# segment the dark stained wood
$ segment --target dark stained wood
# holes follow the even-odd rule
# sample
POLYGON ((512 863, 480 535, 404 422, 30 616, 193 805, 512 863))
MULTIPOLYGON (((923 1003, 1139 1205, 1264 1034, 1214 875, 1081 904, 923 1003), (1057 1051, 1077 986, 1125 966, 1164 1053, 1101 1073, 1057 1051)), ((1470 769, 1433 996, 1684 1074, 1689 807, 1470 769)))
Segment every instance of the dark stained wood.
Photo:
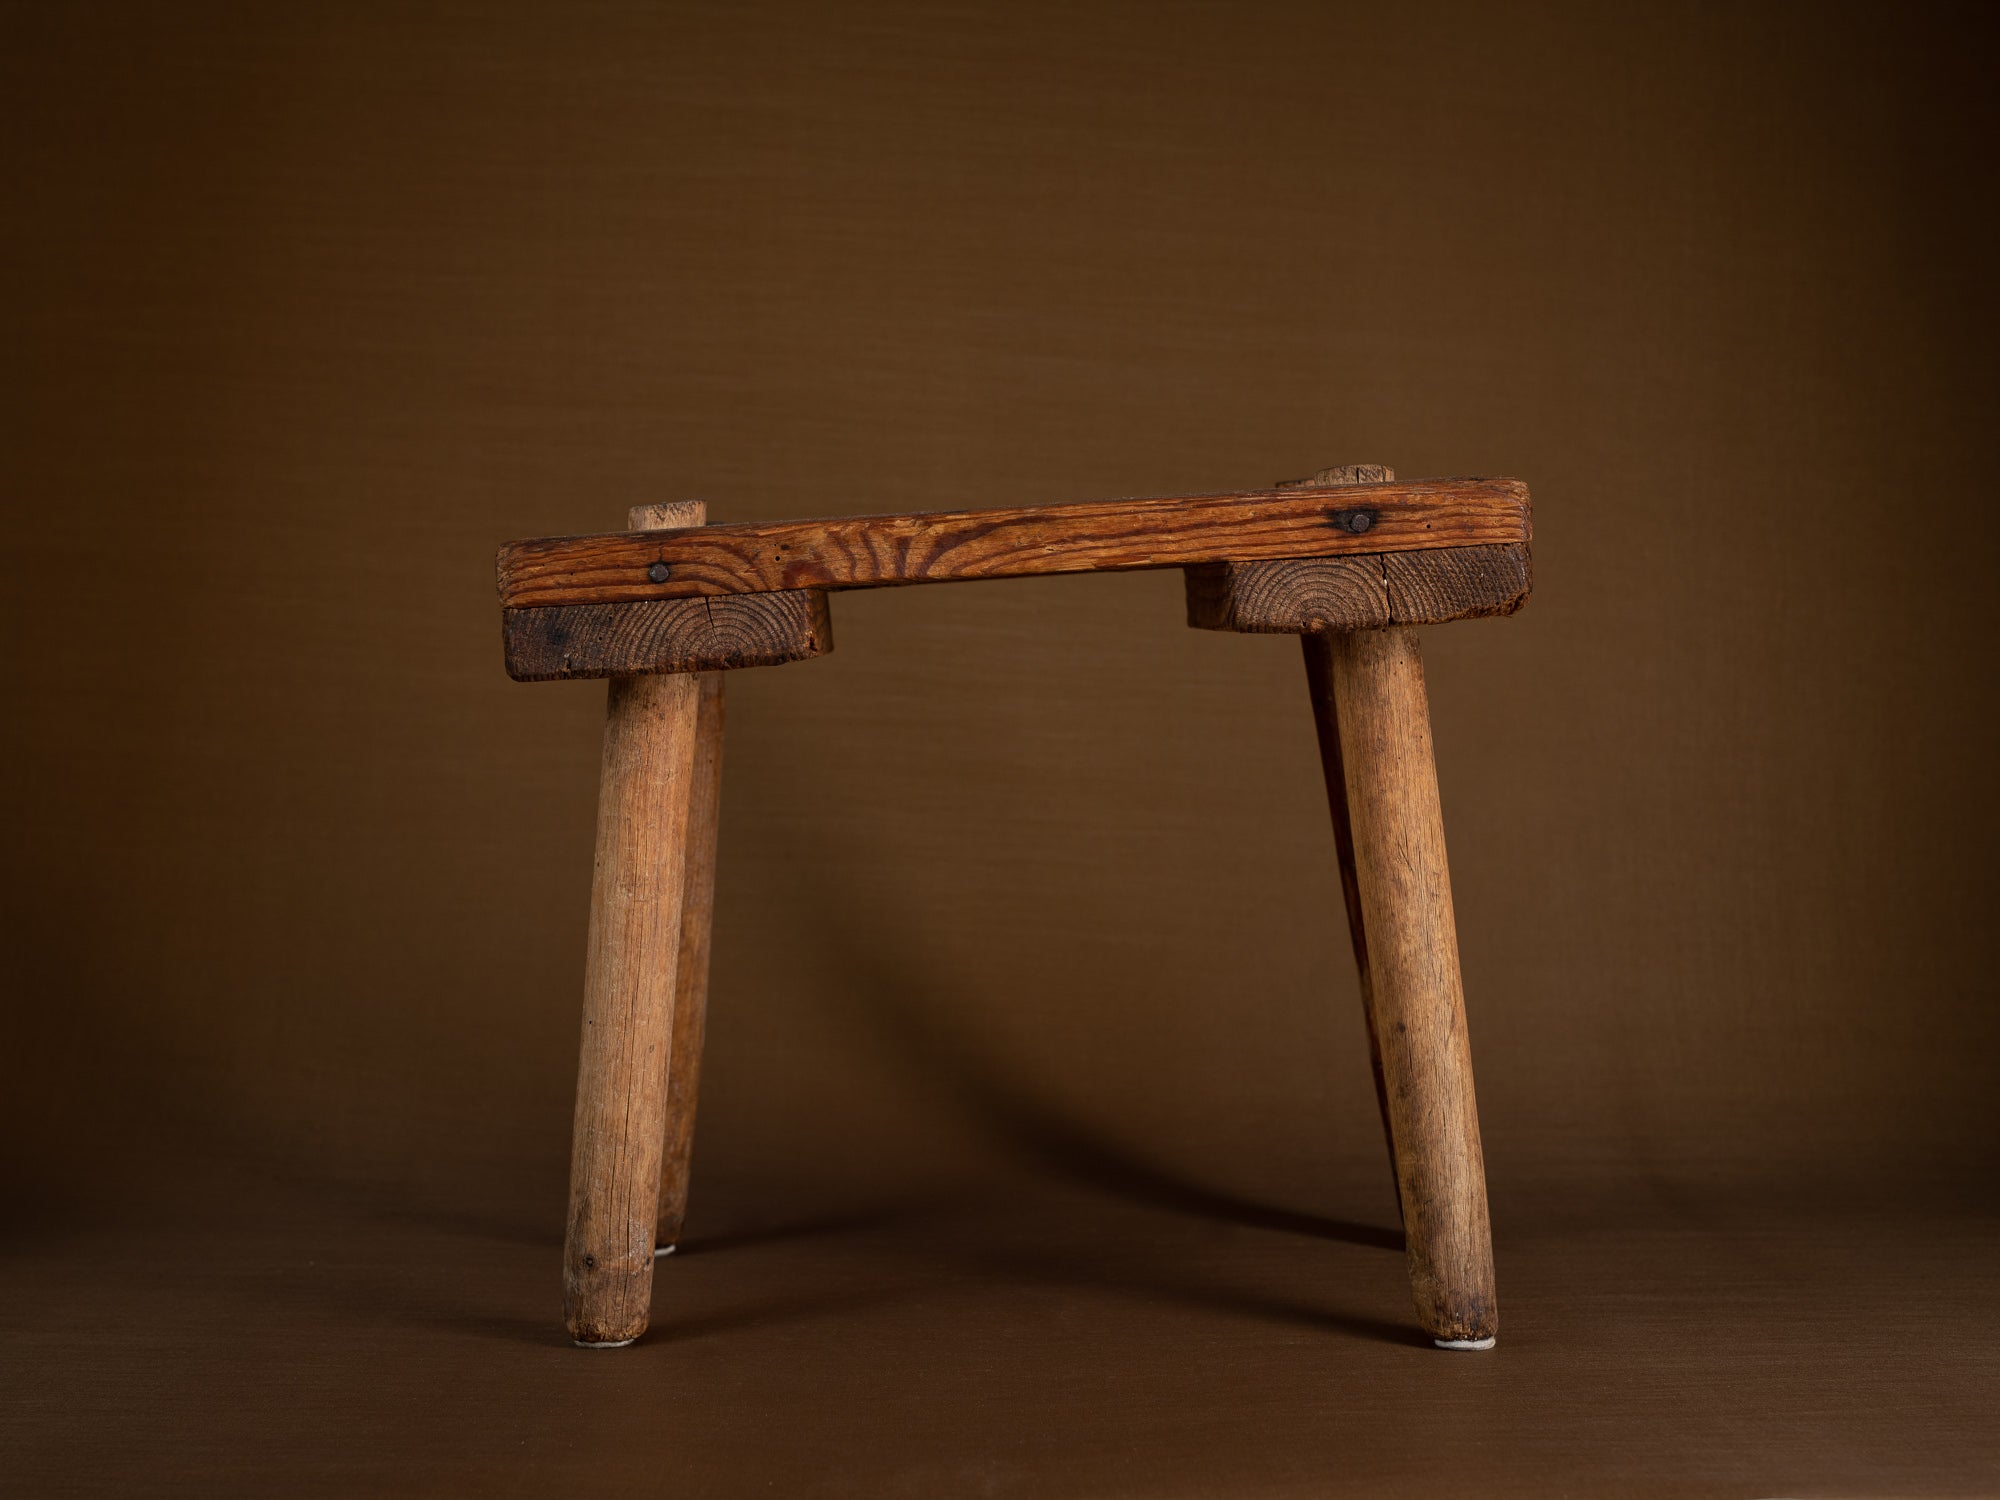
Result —
POLYGON ((1500 546, 1460 547, 1375 555, 1206 564, 1186 569, 1187 622, 1195 628, 1254 633, 1297 633, 1426 624, 1513 613, 1525 603, 1532 584, 1527 544, 1500 546))
POLYGON ((1518 480, 1445 479, 1339 487, 1279 488, 1241 493, 1036 507, 704 527, 672 533, 614 534, 517 542, 501 549, 497 565, 502 604, 517 609, 804 589, 831 589, 1453 547, 1523 543, 1530 533, 1529 492, 1518 480))
POLYGON ((1382 555, 1391 621, 1399 625, 1438 624, 1460 619, 1510 615, 1525 605, 1532 586, 1530 547, 1524 543, 1515 545, 1437 549, 1421 553, 1382 555))
POLYGON ((656 1245, 669 1251, 678 1243, 686 1216, 705 1029, 713 914, 724 725, 724 679, 715 672, 700 675, 695 754, 687 824, 676 987, 671 1033, 656 1245))
POLYGON ((502 611, 506 670, 517 681, 543 681, 657 673, 702 672, 784 664, 825 654, 834 648, 827 597, 821 590, 794 590, 751 595, 650 600, 624 604, 592 604, 502 611))

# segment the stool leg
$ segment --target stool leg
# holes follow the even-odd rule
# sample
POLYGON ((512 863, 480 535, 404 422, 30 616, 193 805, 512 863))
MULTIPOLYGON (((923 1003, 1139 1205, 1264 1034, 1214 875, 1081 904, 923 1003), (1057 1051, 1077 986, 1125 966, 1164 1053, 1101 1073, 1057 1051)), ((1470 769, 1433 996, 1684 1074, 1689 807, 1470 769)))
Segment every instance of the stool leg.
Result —
POLYGON ((676 988, 668 1066, 665 1127, 655 1253, 672 1253, 682 1232, 688 1200, 691 1156, 704 1037, 712 925, 724 716, 723 673, 700 674, 695 753, 690 794, 676 988))
POLYGON ((1325 644, 1351 832, 1355 888, 1365 941, 1365 992, 1373 1016, 1404 1221, 1413 1294, 1420 1321, 1442 1348, 1490 1347, 1496 1332, 1497 1310, 1486 1190, 1447 861, 1420 649, 1414 630, 1395 628, 1335 634, 1325 644))
POLYGON ((1400 1215, 1400 1183, 1396 1175, 1396 1151, 1385 1083, 1356 870, 1338 722, 1332 687, 1332 637, 1326 633, 1307 633, 1300 637, 1329 805, 1347 923, 1359 978, 1372 1075, 1392 1176, 1398 1183, 1398 1206, 1400 1215))
POLYGON ((611 682, 601 774, 565 1259, 565 1320, 578 1344, 611 1347, 633 1341, 648 1325, 685 870, 685 852, 697 730, 699 683, 689 674, 619 678, 611 682))

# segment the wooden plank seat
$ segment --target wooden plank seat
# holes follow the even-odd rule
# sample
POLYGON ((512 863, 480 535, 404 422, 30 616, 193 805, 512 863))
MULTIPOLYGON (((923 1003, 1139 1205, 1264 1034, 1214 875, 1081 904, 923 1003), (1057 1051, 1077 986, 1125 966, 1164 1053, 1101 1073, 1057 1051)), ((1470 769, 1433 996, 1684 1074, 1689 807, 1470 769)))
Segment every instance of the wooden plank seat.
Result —
POLYGON ((1513 479, 1464 479, 1343 484, 1317 476, 1300 484, 1240 493, 1021 508, 644 530, 518 542, 501 549, 498 566, 508 670, 521 681, 772 665, 824 653, 831 639, 824 594, 849 589, 1087 572, 1190 567, 1190 622, 1211 629, 1294 631, 1392 623, 1430 623, 1464 614, 1504 612, 1525 597, 1529 504, 1526 487, 1513 479), (1408 603, 1401 619, 1390 598, 1408 603))
POLYGON ((497 558, 506 668, 517 680, 612 678, 602 765, 565 1262, 565 1319, 576 1342, 598 1348, 629 1343, 648 1327, 655 1258, 677 1244, 685 1211, 707 985, 725 670, 802 661, 832 650, 828 594, 849 589, 1133 569, 1184 568, 1188 623, 1198 628, 1301 636, 1378 1096, 1397 1184, 1418 1321, 1443 1349, 1490 1348, 1498 1327, 1487 1206, 1450 888, 1416 625, 1514 612, 1530 592, 1530 496, 1508 478, 1399 481, 1382 466, 1343 466, 1261 491, 1020 508, 708 526, 700 502, 636 507, 625 532, 509 543, 497 558))

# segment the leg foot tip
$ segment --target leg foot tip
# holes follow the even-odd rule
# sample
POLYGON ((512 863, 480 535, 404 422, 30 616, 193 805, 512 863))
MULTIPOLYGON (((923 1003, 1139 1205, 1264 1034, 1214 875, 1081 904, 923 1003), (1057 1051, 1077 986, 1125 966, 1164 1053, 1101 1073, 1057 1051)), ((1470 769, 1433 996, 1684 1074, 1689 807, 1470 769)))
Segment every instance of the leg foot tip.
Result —
POLYGON ((1496 1344, 1496 1336, 1489 1336, 1479 1339, 1459 1340, 1434 1339, 1433 1343, 1437 1348, 1450 1351, 1480 1351, 1493 1349, 1496 1344))
POLYGON ((579 1339, 572 1340, 576 1347, 592 1349, 613 1349, 627 1347, 636 1342, 636 1337, 622 1340, 610 1341, 590 1341, 579 1339))
POLYGON ((655 1259, 673 1255, 677 1248, 677 1244, 667 1244, 655 1247, 654 1254, 655 1259))

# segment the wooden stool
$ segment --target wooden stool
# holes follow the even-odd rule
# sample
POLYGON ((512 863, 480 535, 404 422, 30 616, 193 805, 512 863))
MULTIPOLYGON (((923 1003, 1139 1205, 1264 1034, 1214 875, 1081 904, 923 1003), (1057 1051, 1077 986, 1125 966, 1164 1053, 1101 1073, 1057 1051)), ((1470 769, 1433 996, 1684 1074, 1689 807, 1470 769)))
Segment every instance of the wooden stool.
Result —
POLYGON ((722 670, 800 661, 832 650, 827 592, 898 584, 1183 566, 1192 627, 1301 636, 1380 1105, 1397 1182, 1417 1317, 1442 1349, 1491 1348, 1498 1323, 1488 1213, 1452 903, 1416 625, 1515 611, 1529 593, 1530 496, 1517 480, 1398 481, 1382 466, 1349 466, 1262 491, 1168 499, 707 527, 701 502, 635 507, 628 532, 510 543, 497 559, 508 673, 519 681, 612 678, 602 761, 565 1261, 565 1321, 574 1340, 589 1347, 621 1347, 647 1330, 655 1254, 671 1253, 683 1226, 705 1011, 723 716, 722 670))

